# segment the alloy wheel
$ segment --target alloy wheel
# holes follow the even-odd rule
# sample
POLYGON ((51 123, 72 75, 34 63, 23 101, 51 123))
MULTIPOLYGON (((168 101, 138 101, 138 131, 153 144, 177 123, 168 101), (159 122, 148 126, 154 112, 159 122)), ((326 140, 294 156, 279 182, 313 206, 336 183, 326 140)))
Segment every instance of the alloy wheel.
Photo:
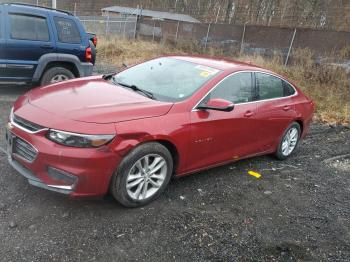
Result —
POLYGON ((51 84, 56 83, 64 81, 69 80, 68 76, 61 74, 57 74, 59 75, 55 75, 50 81, 51 84))
POLYGON ((299 132, 297 128, 293 127, 288 130, 283 139, 281 150, 283 155, 285 156, 289 156, 295 148, 299 138, 299 132))
POLYGON ((160 188, 163 184, 165 180, 167 173, 167 169, 168 169, 166 160, 161 156, 157 154, 149 154, 137 160, 130 170, 127 176, 126 182, 126 186, 127 192, 130 198, 134 200, 143 200, 148 198, 154 195, 160 188))

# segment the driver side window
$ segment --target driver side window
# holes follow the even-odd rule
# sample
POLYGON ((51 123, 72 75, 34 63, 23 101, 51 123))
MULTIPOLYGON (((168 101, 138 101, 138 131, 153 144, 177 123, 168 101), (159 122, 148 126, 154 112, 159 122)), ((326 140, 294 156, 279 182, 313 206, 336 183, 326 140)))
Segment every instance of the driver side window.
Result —
POLYGON ((248 102, 252 101, 253 96, 252 73, 248 72, 241 73, 233 74, 225 79, 211 92, 207 98, 210 99, 221 98, 232 102, 236 104, 248 102))

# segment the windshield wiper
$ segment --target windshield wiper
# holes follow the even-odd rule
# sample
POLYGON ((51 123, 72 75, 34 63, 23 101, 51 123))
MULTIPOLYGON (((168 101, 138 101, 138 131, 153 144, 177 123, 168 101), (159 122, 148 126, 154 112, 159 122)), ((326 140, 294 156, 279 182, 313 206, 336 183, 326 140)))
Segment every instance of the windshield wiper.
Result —
POLYGON ((129 85, 124 83, 118 82, 114 82, 114 83, 125 87, 134 90, 132 91, 140 92, 147 96, 149 98, 154 99, 154 97, 153 93, 150 92, 146 90, 139 88, 135 85, 129 85))
MULTIPOLYGON (((120 70, 116 70, 118 71, 108 73, 103 75, 102 78, 105 80, 107 80, 111 78, 115 75, 120 72, 120 70)), ((123 62, 122 64, 124 68, 128 68, 128 65, 127 64, 123 62)))
POLYGON ((107 80, 111 78, 116 74, 119 72, 112 72, 110 73, 104 74, 102 77, 102 79, 107 80))

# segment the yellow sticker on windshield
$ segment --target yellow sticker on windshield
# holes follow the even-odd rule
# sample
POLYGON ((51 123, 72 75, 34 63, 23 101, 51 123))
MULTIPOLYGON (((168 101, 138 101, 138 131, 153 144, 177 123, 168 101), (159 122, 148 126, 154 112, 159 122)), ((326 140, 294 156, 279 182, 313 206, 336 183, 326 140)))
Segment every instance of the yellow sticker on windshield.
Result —
POLYGON ((200 76, 204 77, 208 77, 211 73, 206 71, 202 71, 200 74, 200 76))
POLYGON ((196 69, 207 72, 210 74, 215 74, 219 72, 219 70, 214 68, 209 67, 201 65, 198 65, 194 67, 196 68, 196 69))

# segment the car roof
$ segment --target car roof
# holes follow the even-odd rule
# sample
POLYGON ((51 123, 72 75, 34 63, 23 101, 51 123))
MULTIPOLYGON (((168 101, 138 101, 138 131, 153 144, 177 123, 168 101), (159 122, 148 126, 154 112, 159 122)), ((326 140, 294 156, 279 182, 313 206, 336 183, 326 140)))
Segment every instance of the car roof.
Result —
POLYGON ((33 9, 46 11, 57 12, 61 14, 72 15, 74 15, 73 14, 69 12, 64 10, 56 9, 48 7, 32 5, 31 4, 19 3, 0 3, 0 5, 8 5, 12 6, 19 7, 31 10, 33 9))
POLYGON ((270 72, 270 71, 249 63, 250 62, 242 62, 220 57, 212 57, 204 55, 196 55, 192 56, 184 55, 176 55, 172 56, 169 56, 169 57, 177 59, 194 63, 214 68, 225 71, 229 71, 231 72, 243 70, 260 71, 270 72))

